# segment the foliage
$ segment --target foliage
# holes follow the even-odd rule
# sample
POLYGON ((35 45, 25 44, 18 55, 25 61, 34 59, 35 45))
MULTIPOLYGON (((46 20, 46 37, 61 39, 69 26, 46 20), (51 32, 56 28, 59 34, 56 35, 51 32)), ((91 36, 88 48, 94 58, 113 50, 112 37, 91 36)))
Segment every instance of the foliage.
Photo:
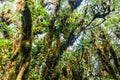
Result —
MULTIPOLYGON (((108 7, 107 3, 104 7, 102 1, 108 2, 108 0, 87 0, 82 2, 80 6, 76 9, 72 11, 70 10, 70 6, 71 5, 67 4, 66 0, 61 0, 60 5, 55 0, 49 3, 57 10, 51 9, 53 13, 48 13, 49 10, 44 6, 48 3, 47 2, 40 0, 28 0, 26 1, 30 9, 31 14, 32 18, 32 36, 30 36, 32 40, 32 45, 30 46, 31 48, 29 65, 26 73, 25 78, 27 74, 27 79, 30 80, 38 80, 36 79, 43 80, 109 80, 120 79, 119 74, 120 76, 120 38, 115 34, 115 30, 120 32, 120 28, 119 24, 120 20, 120 15, 119 8, 120 10, 119 0, 115 0, 111 2, 110 9, 110 13, 101 18, 101 15, 98 17, 94 19, 94 17, 98 14, 96 13, 104 14, 107 10, 108 12, 108 7), (106 7, 105 11, 104 10, 106 7)), ((18 55, 14 57, 14 51, 13 53, 14 47, 14 40, 19 40, 17 44, 21 43, 18 38, 22 35, 25 35, 25 33, 22 33, 21 26, 22 28, 21 22, 21 18, 22 14, 15 12, 17 11, 12 11, 12 15, 13 15, 10 19, 12 19, 12 23, 8 24, 7 23, 9 19, 2 20, 3 19, 4 19, 1 14, 4 13, 4 7, 0 6, 1 8, 0 21, 0 78, 3 79, 7 71, 6 68, 10 60, 11 61, 16 61, 15 69, 16 73, 18 73, 20 69, 16 70, 17 67, 18 69, 18 64, 22 65, 23 64, 21 60, 24 56, 20 54, 19 50, 17 51, 18 55), (10 37, 5 37, 6 33, 6 31, 9 36, 10 37), (1 37, 2 34, 3 37, 1 37)), ((10 7, 14 1, 15 0, 9 0, 11 1, 6 1, 6 3, 1 5, 6 5, 10 3, 5 10, 7 9, 11 9, 12 10, 14 8, 10 7)), ((17 75, 19 74, 15 74, 15 78, 17 75)))

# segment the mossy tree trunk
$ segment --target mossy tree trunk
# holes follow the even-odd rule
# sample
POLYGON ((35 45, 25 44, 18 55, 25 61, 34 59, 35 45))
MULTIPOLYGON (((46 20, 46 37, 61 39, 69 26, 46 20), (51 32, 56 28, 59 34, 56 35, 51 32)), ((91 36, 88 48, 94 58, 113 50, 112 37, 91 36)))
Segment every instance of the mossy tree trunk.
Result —
POLYGON ((31 13, 27 4, 27 2, 25 2, 25 5, 23 11, 21 12, 22 16, 21 15, 22 30, 21 37, 18 44, 20 45, 16 55, 13 54, 13 55, 10 61, 8 62, 6 70, 7 71, 5 76, 4 79, 5 80, 26 80, 27 76, 26 73, 28 69, 30 58, 32 39, 31 40, 32 25, 31 13), (19 62, 18 59, 17 61, 18 57, 20 57, 20 58, 19 62))
POLYGON ((109 40, 103 29, 100 27, 99 29, 101 32, 99 39, 100 37, 102 41, 102 44, 98 44, 97 41, 97 39, 94 33, 92 33, 92 37, 94 38, 93 43, 93 45, 95 49, 97 52, 96 53, 98 54, 100 61, 100 62, 105 70, 113 79, 118 80, 120 79, 120 77, 118 76, 120 72, 119 68, 120 70, 119 65, 120 67, 119 60, 117 58, 117 53, 116 53, 114 48, 108 40, 109 40), (113 60, 113 63, 111 63, 111 60, 113 60))
POLYGON ((27 3, 25 3, 24 10, 22 12, 22 37, 20 43, 20 47, 21 61, 20 65, 21 64, 19 67, 20 70, 17 76, 17 79, 15 80, 21 80, 25 78, 27 78, 27 76, 25 76, 25 73, 28 67, 30 59, 31 47, 32 41, 31 36, 32 28, 32 24, 31 13, 28 7, 27 3))

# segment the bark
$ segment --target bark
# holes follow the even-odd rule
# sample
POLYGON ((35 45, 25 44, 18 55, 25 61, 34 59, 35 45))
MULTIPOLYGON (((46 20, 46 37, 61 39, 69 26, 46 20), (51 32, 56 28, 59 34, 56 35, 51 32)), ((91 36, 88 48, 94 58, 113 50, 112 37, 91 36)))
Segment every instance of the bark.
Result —
POLYGON ((28 62, 24 63, 24 64, 21 69, 16 79, 17 80, 22 80, 22 76, 23 76, 25 71, 29 64, 29 62, 28 62))
POLYGON ((30 59, 31 47, 32 39, 31 39, 32 25, 31 13, 27 4, 27 3, 26 1, 24 8, 24 10, 22 12, 22 18, 21 16, 22 20, 21 23, 22 21, 22 38, 20 44, 20 53, 22 58, 21 61, 20 70, 17 77, 17 80, 19 76, 21 79, 25 79, 22 77, 26 77, 27 79, 27 76, 25 76, 26 71, 28 67, 30 59))
MULTIPOLYGON (((60 8, 60 0, 55 0, 55 4, 54 9, 55 9, 54 14, 51 21, 49 26, 48 27, 49 29, 47 37, 48 49, 48 51, 46 55, 46 63, 47 67, 44 71, 43 76, 44 79, 45 77, 45 80, 51 80, 52 76, 53 70, 55 67, 55 65, 54 65, 56 62, 56 58, 58 55, 58 51, 54 51, 52 48, 53 39, 55 27, 54 24, 58 16, 58 11, 60 8)), ((57 42, 59 43, 59 37, 57 42)), ((60 45, 56 44, 57 47, 60 45)), ((60 36, 58 35, 57 35, 58 37, 60 36)))
MULTIPOLYGON (((93 32, 92 34, 92 38, 94 38, 93 42, 93 46, 94 46, 100 59, 102 65, 106 71, 110 76, 116 80, 119 80, 119 78, 116 73, 115 68, 110 62, 109 57, 109 55, 112 54, 112 57, 114 53, 114 55, 115 57, 116 55, 115 50, 113 54, 113 52, 111 53, 110 53, 111 51, 111 47, 112 47, 108 41, 108 39, 107 39, 105 34, 103 30, 100 29, 98 30, 101 30, 101 34, 102 44, 99 44, 98 46, 95 35, 94 34, 93 32)), ((119 71, 118 62, 117 60, 114 65, 117 67, 118 67, 118 73, 119 71)), ((116 58, 116 57, 112 59, 115 59, 116 60, 116 58)), ((112 49, 113 51, 113 48, 112 49)))
POLYGON ((67 15, 65 15, 63 19, 62 19, 59 27, 59 31, 56 35, 54 32, 56 30, 54 24, 55 21, 59 16, 58 12, 60 7, 60 1, 58 0, 56 0, 55 5, 55 11, 54 13, 55 15, 52 19, 49 26, 48 25, 49 30, 47 38, 48 46, 48 51, 46 55, 46 63, 47 67, 44 72, 43 75, 44 76, 46 80, 51 80, 51 79, 55 80, 53 79, 58 79, 59 74, 56 73, 56 75, 55 73, 56 77, 52 75, 54 75, 55 68, 57 65, 59 61, 61 56, 64 52, 64 50, 66 50, 68 46, 72 45, 74 44, 71 44, 72 41, 75 36, 74 33, 77 28, 77 27, 82 25, 82 23, 80 24, 79 22, 76 26, 75 29, 74 29, 69 33, 68 38, 65 42, 60 42, 60 34, 63 33, 63 29, 66 23, 67 23, 67 19, 71 16, 72 12, 70 10, 67 15), (55 47, 54 49, 52 45, 53 41, 53 36, 57 37, 56 38, 56 44, 54 45, 55 47))
POLYGON ((22 30, 21 39, 20 39, 18 44, 20 45, 18 49, 18 51, 14 51, 10 61, 7 63, 6 72, 6 76, 5 74, 4 80, 24 80, 22 79, 26 80, 24 79, 28 77, 24 75, 27 73, 27 72, 29 64, 30 59, 31 45, 32 41, 31 38, 32 24, 31 13, 28 7, 27 3, 26 1, 23 11, 20 13, 22 14, 21 18, 23 19, 21 20, 22 26, 22 30), (17 58, 19 54, 21 57, 21 58, 18 62, 17 58))
POLYGON ((104 40, 104 44, 105 43, 108 45, 105 47, 109 47, 110 53, 114 61, 114 64, 119 73, 120 76, 120 63, 118 59, 117 54, 114 48, 108 40, 110 39, 107 39, 107 37, 103 31, 103 36, 102 34, 104 40))

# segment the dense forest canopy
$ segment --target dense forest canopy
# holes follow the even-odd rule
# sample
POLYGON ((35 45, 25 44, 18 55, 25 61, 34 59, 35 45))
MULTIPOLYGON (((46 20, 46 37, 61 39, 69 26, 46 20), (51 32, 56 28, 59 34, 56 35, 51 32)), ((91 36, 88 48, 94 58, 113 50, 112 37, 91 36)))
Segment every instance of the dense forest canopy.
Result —
POLYGON ((0 0, 0 80, 120 80, 120 0, 0 0))

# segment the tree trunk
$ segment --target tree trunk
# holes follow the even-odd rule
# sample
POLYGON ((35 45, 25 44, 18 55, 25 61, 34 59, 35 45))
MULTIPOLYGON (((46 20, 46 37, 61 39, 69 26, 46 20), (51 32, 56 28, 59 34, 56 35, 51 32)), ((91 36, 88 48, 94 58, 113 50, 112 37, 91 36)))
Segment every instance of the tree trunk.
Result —
POLYGON ((17 54, 14 55, 14 53, 10 61, 8 62, 6 70, 6 74, 4 78, 4 80, 24 80, 22 79, 26 80, 27 79, 24 79, 28 77, 26 76, 25 75, 27 71, 27 67, 28 69, 30 59, 31 47, 32 40, 31 40, 32 24, 31 13, 28 7, 27 3, 25 3, 24 10, 20 13, 22 14, 21 19, 22 17, 21 21, 22 25, 22 31, 21 38, 19 42, 20 43, 19 50, 18 49, 17 54), (20 61, 18 63, 17 58, 19 54, 21 57, 20 61))

